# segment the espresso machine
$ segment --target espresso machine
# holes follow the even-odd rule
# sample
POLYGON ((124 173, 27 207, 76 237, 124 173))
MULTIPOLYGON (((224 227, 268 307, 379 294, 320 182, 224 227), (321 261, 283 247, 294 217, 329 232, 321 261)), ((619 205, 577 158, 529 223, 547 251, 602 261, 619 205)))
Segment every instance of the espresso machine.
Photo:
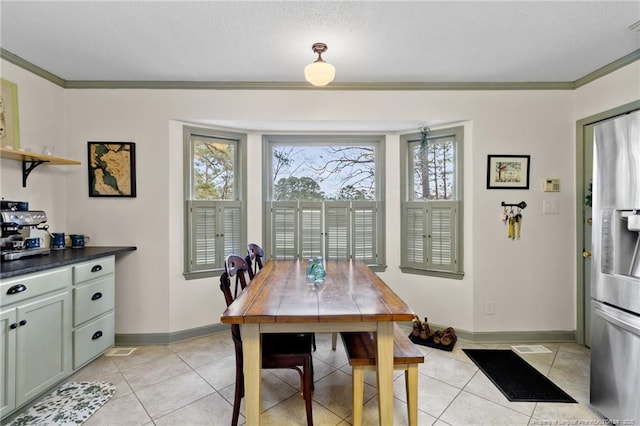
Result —
POLYGON ((30 210, 27 202, 17 201, 8 201, 2 200, 0 203, 0 227, 1 231, 0 246, 0 252, 2 261, 6 261, 15 260, 30 256, 45 255, 50 254, 50 247, 41 247, 40 238, 31 238, 31 230, 36 229, 45 231, 48 229, 46 213, 44 211, 30 210))

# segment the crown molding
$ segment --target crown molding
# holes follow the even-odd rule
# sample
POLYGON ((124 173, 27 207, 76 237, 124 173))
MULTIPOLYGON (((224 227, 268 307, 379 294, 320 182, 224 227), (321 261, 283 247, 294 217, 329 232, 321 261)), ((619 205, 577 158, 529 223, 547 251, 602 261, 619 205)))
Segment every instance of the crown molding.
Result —
POLYGON ((314 87, 305 82, 239 82, 193 81, 116 81, 94 80, 66 80, 0 47, 0 58, 41 77, 65 89, 151 89, 174 90, 310 90, 333 91, 438 91, 445 90, 449 91, 500 90, 574 90, 640 59, 640 49, 633 52, 573 82, 405 82, 335 83, 322 87, 314 87))
POLYGON ((599 69, 594 71, 579 79, 574 82, 574 90, 615 71, 640 59, 640 48, 629 54, 599 69))
POLYGON ((65 88, 72 89, 153 89, 186 90, 296 90, 319 91, 400 91, 471 90, 573 90, 573 83, 567 82, 440 82, 435 83, 415 82, 407 82, 335 83, 322 87, 311 86, 307 83, 297 82, 207 82, 185 81, 88 81, 70 80, 65 82, 65 88))
POLYGON ((0 58, 4 59, 9 62, 17 66, 57 85, 61 87, 65 88, 65 80, 34 64, 10 52, 5 49, 0 47, 0 58))

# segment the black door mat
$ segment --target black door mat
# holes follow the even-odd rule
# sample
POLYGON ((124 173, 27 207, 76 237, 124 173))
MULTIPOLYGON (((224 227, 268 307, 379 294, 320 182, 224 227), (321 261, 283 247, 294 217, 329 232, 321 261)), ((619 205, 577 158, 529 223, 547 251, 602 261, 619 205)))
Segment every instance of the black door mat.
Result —
POLYGON ((487 349, 462 349, 465 353, 511 402, 547 402, 578 403, 575 400, 546 377, 511 350, 487 349))
POLYGON ((457 336, 455 334, 453 337, 453 342, 448 345, 446 345, 435 343, 432 336, 426 339, 422 339, 413 335, 414 334, 409 334, 409 338, 413 343, 422 345, 442 350, 447 351, 452 351, 453 347, 454 347, 457 340, 457 336))

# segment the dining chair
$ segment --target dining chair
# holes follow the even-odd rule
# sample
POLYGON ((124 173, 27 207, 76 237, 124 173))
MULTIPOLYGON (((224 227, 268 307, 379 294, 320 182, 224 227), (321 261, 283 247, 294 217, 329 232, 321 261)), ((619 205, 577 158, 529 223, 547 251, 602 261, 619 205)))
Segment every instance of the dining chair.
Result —
POLYGON ((230 255, 225 258, 225 270, 228 274, 230 270, 239 271, 234 275, 236 276, 233 296, 234 300, 238 294, 238 285, 240 285, 240 291, 244 290, 247 285, 246 274, 243 272, 249 269, 245 259, 240 256, 236 255, 230 255))
POLYGON ((247 262, 249 265, 249 269, 248 271, 250 279, 254 279, 253 278, 263 266, 264 251, 260 245, 253 243, 249 243, 247 246, 247 250, 248 254, 246 258, 247 262))
MULTIPOLYGON (((310 334, 276 333, 262 334, 262 369, 293 369, 297 371, 300 377, 302 395, 305 401, 307 425, 313 426, 311 395, 314 388, 313 379, 313 367, 311 351, 312 338, 310 334)), ((240 326, 232 323, 231 328, 232 339, 234 343, 236 362, 236 379, 232 420, 232 426, 237 426, 241 400, 244 396, 243 351, 240 326)), ((231 292, 231 277, 245 274, 250 269, 247 263, 241 256, 228 256, 225 262, 225 270, 220 277, 220 288, 224 295, 227 308, 235 299, 231 292)))

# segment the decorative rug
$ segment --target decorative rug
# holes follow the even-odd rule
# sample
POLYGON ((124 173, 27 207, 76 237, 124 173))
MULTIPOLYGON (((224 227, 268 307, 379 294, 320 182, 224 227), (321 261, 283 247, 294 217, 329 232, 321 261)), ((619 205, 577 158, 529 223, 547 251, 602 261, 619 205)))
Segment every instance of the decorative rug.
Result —
POLYGON ((47 396, 23 413, 14 419, 10 426, 43 425, 54 425, 58 426, 69 425, 79 425, 83 423, 112 397, 115 393, 116 388, 113 384, 105 382, 67 382, 51 394, 47 396))
POLYGON ((466 354, 478 367, 496 386, 510 402, 550 402, 577 403, 574 399, 514 352, 510 350, 486 349, 462 349, 466 354))

